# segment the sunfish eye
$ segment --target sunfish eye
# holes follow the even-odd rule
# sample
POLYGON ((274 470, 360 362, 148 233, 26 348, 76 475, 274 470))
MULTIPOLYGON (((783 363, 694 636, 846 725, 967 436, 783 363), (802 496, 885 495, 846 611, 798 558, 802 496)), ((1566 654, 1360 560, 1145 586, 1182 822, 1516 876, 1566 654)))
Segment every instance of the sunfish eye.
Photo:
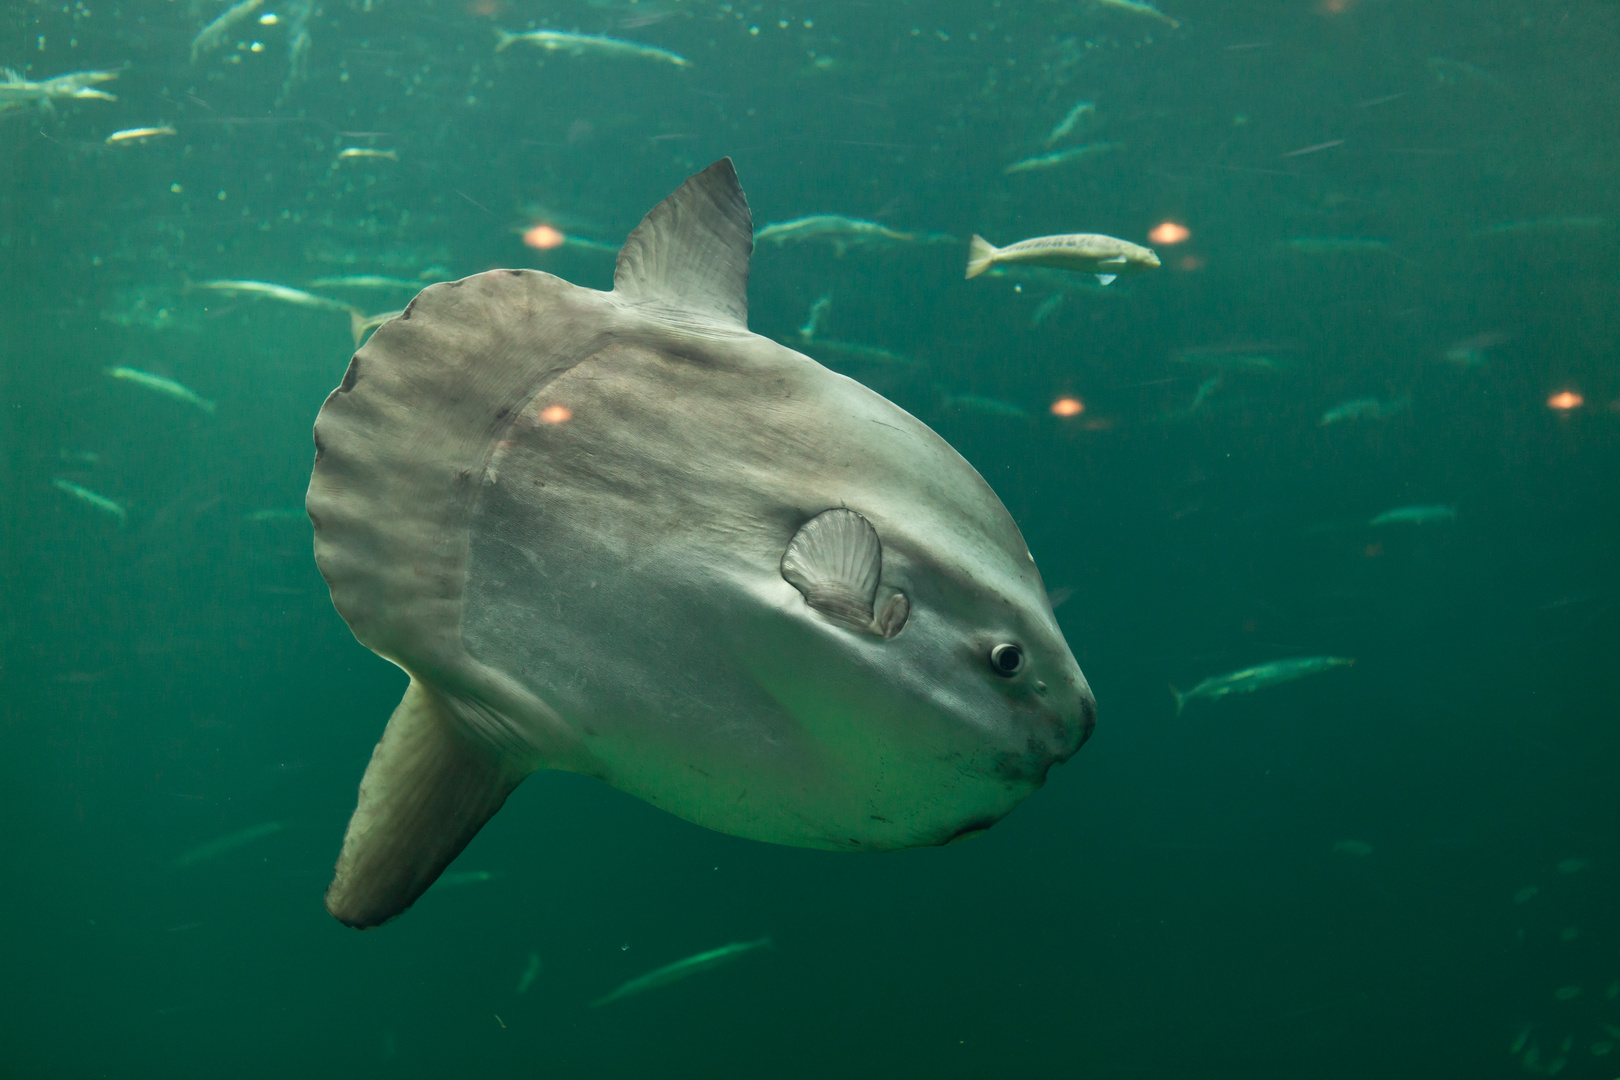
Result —
POLYGON ((990 663, 993 670, 999 675, 1009 678, 1019 673, 1024 665, 1024 656, 1022 650, 1015 644, 1005 643, 995 646, 990 653, 990 663))

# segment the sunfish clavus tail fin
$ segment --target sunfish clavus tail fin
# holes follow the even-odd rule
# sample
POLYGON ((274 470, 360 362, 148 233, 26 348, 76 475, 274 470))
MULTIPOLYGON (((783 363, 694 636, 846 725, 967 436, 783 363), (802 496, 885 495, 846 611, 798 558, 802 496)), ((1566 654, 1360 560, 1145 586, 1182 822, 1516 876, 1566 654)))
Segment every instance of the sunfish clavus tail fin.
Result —
POLYGON ((432 884, 501 805, 529 770, 516 767, 455 720, 443 696, 413 678, 378 744, 362 780, 357 807, 349 823, 333 880, 326 893, 326 909, 343 924, 362 929, 377 926, 402 913, 432 884))
POLYGON ((747 330, 746 292, 753 241, 751 214, 731 160, 725 157, 693 176, 649 213, 629 237, 618 255, 613 294, 620 302, 662 310, 684 322, 694 320, 747 330))
POLYGON ((993 262, 997 249, 981 236, 974 234, 970 241, 970 248, 965 277, 971 279, 985 272, 993 262))

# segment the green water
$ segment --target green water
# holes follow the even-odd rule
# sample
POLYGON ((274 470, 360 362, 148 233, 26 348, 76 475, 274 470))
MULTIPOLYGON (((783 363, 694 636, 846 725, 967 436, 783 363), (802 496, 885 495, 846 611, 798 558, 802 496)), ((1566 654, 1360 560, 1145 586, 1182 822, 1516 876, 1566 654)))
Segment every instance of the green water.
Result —
MULTIPOLYGON (((209 0, 12 0, 0 14, 0 62, 35 81, 83 69, 121 70, 113 94, 0 113, 0 429, 4 594, 0 617, 0 1076, 125 1077, 1613 1077, 1620 1073, 1620 715, 1620 193, 1620 7, 1611 1, 1163 0, 1180 27, 1080 0, 764 4, 267 1, 191 64, 191 39, 225 8, 209 0), (1096 736, 1017 811, 975 843, 870 857, 775 847, 706 832, 578 775, 532 777, 408 915, 363 934, 332 921, 321 902, 364 765, 405 678, 355 642, 329 603, 301 516, 314 416, 353 352, 346 315, 187 286, 376 273, 426 282, 521 265, 607 288, 612 252, 524 246, 533 224, 613 245, 688 174, 730 154, 760 225, 829 212, 957 239, 876 249, 761 245, 750 282, 751 327, 792 345, 822 296, 817 336, 880 351, 806 349, 932 425, 987 477, 1022 527, 1100 706, 1096 736), (1191 230, 1154 271, 1106 287, 1064 274, 962 279, 967 242, 1093 231, 1142 243, 1165 220, 1191 230), (497 27, 603 33, 674 51, 692 64, 495 48, 497 27), (1351 657, 1356 664, 1176 710, 1170 690, 1270 660, 1351 657), (776 946, 601 1009, 586 1004, 672 960, 769 936, 776 946), (104 372, 115 366, 175 379, 215 412, 104 372), (1411 505, 1453 507, 1454 518, 1370 527, 1372 517, 1411 505), (1115 147, 1006 176, 1013 162, 1095 142, 1115 147), (1330 408, 1367 397, 1392 407, 1321 425, 1330 408), (175 135, 106 144, 115 130, 167 124, 175 135), (1047 133, 1086 100, 1097 106, 1050 148, 1047 133), (119 504, 127 521, 56 484, 60 479, 119 504), (346 147, 393 150, 398 159, 337 156, 346 147), (1069 394, 1085 411, 1062 419, 1049 406, 1069 394)), ((372 314, 402 307, 411 293, 315 288, 372 314)))

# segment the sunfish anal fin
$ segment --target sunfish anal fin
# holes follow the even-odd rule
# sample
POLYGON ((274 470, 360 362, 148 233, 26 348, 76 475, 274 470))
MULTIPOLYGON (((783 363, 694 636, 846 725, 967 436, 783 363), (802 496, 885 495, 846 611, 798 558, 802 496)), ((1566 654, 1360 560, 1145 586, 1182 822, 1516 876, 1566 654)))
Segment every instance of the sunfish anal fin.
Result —
POLYGON ((432 884, 504 802, 528 770, 514 766, 460 724, 441 694, 413 678, 377 745, 360 787, 358 804, 347 829, 334 877, 326 893, 326 909, 343 924, 362 929, 377 926, 402 913, 432 884))
POLYGON ((883 619, 874 621, 874 604, 881 575, 882 547, 875 529, 862 515, 843 507, 825 510, 804 524, 789 542, 781 561, 781 575, 802 594, 807 604, 832 621, 853 630, 891 637, 903 626, 910 607, 903 594, 895 593, 885 605, 883 619))
POLYGON ((650 212, 630 235, 619 254, 615 272, 613 296, 625 303, 659 308, 671 313, 744 330, 748 327, 746 290, 753 243, 751 214, 731 160, 725 157, 691 178, 650 212))

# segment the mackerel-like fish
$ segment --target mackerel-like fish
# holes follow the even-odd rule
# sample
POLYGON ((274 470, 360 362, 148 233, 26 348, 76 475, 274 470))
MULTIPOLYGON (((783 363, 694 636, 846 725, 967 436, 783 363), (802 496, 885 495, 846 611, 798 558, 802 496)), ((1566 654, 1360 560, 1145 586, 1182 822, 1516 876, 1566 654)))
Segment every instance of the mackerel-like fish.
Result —
POLYGON ((107 136, 104 142, 108 145, 115 145, 123 143, 140 143, 156 137, 173 136, 177 134, 176 129, 169 125, 142 127, 119 130, 107 136))
POLYGON ((281 831, 286 824, 279 821, 271 821, 243 829, 204 843, 185 852, 173 860, 176 867, 187 867, 210 860, 281 831))
POLYGON ((315 295, 302 290, 274 283, 251 280, 220 279, 201 283, 194 286, 201 289, 255 295, 303 307, 352 313, 356 310, 352 305, 336 300, 315 295))
POLYGON ((53 481, 53 485, 58 489, 101 511, 117 518, 121 524, 127 522, 127 511, 122 505, 107 497, 66 479, 58 478, 53 481))
POLYGON ((756 244, 768 243, 778 247, 790 243, 820 241, 832 244, 841 256, 848 248, 863 247, 885 248, 906 244, 929 243, 956 240, 947 234, 902 232, 874 222, 833 214, 819 214, 767 225, 756 232, 754 238, 756 244))
POLYGON ((610 993, 591 1002, 591 1007, 597 1007, 667 985, 730 962, 757 949, 774 946, 768 937, 752 941, 730 944, 698 954, 662 967, 626 982, 610 993))
POLYGON ((191 42, 191 64, 196 64, 203 55, 219 47, 233 28, 262 6, 264 0, 241 0, 204 27, 191 42))
POLYGON ((496 52, 502 51, 519 42, 532 44, 547 50, 566 52, 573 55, 592 55, 613 58, 649 59, 682 67, 693 66, 689 60, 669 50, 605 36, 543 30, 516 33, 500 30, 496 52))
POLYGON ((129 367, 120 366, 107 369, 107 374, 114 378, 128 381, 145 388, 194 406, 211 415, 215 412, 215 403, 201 397, 189 388, 174 380, 129 367))
POLYGON ((1158 268, 1161 262, 1153 250, 1113 237, 1094 234, 1077 234, 1046 236, 1023 240, 1003 248, 997 248, 976 234, 972 237, 965 277, 972 279, 997 264, 1029 264, 1092 273, 1105 285, 1111 283, 1118 274, 1142 272, 1158 268))
POLYGON ((1141 0, 1094 0, 1100 5, 1124 12, 1154 19, 1166 24, 1173 29, 1180 27, 1179 21, 1167 15, 1151 5, 1141 0))
POLYGON ((1003 171, 1004 175, 1012 175, 1024 172, 1037 171, 1057 167, 1084 158, 1098 155, 1115 149, 1120 144, 1109 142, 1084 145, 1048 154, 1022 159, 1005 167, 1003 171))
POLYGON ((1326 426, 1341 422, 1368 419, 1379 420, 1400 414, 1410 408, 1411 400, 1408 396, 1385 402, 1377 398, 1361 398, 1344 402, 1326 411, 1319 420, 1318 426, 1326 426))
POLYGON ((11 68, 0 68, 0 112, 29 104, 36 104, 48 109, 54 100, 77 99, 117 100, 114 95, 94 88, 95 84, 116 79, 119 73, 115 71, 83 71, 70 73, 37 82, 30 81, 11 68))
POLYGON ((1268 687, 1326 671, 1336 667, 1353 665, 1355 661, 1351 658, 1324 656, 1281 660, 1205 679, 1188 692, 1182 693, 1171 687, 1176 703, 1176 715, 1180 716, 1186 702, 1199 698, 1212 700, 1236 693, 1250 693, 1268 687))
POLYGON ((1072 133, 1083 117, 1096 113, 1095 102, 1083 101, 1076 104, 1050 132, 1043 142, 1043 146, 1049 149, 1072 133))
POLYGON ((1380 527, 1388 525, 1423 525, 1454 521, 1457 515, 1455 507, 1444 505, 1417 505, 1393 509, 1379 514, 1369 521, 1371 527, 1380 527))

